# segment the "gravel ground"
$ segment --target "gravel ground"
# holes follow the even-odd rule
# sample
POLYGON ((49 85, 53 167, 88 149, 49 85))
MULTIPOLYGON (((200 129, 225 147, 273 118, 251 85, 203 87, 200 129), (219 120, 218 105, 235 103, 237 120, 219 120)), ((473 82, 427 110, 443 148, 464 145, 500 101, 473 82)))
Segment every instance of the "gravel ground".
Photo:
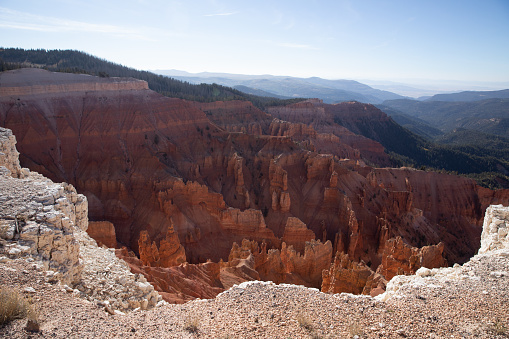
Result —
POLYGON ((0 337, 17 338, 209 338, 388 338, 509 338, 509 251, 505 250, 477 256, 464 265, 439 271, 432 276, 408 278, 388 300, 347 294, 326 295, 317 290, 291 285, 276 285, 269 282, 254 282, 244 283, 220 294, 215 299, 194 301, 181 305, 166 305, 147 311, 134 311, 124 315, 111 315, 105 311, 103 306, 87 301, 72 293, 66 292, 59 284, 46 282, 44 275, 34 264, 23 260, 8 260, 0 264, 0 285, 13 287, 31 299, 33 306, 38 312, 41 331, 33 333, 25 331, 26 319, 16 320, 0 329, 0 337), (23 292, 28 287, 35 288, 35 293, 23 292))

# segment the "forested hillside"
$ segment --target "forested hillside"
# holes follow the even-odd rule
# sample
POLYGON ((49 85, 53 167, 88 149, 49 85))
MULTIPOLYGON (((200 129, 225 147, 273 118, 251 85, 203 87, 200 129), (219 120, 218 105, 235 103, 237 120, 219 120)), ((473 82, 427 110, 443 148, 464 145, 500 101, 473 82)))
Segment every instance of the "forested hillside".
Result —
POLYGON ((201 84, 197 85, 145 71, 140 71, 105 60, 93 56, 83 52, 72 50, 46 50, 42 49, 32 50, 27 50, 16 48, 0 48, 0 71, 26 67, 36 67, 58 72, 77 73, 88 74, 103 77, 130 77, 147 81, 149 88, 166 96, 202 102, 233 100, 249 100, 256 106, 260 108, 271 106, 284 105, 303 100, 299 99, 280 100, 276 98, 264 97, 248 94, 232 88, 215 84, 201 84))
POLYGON ((420 101, 404 99, 398 100, 388 100, 378 107, 384 110, 388 107, 392 110, 386 113, 389 114, 402 113, 425 121, 432 126, 441 130, 446 133, 458 128, 471 129, 477 130, 486 133, 499 135, 505 137, 509 137, 509 99, 499 98, 486 99, 486 100, 462 102, 454 101, 420 101))

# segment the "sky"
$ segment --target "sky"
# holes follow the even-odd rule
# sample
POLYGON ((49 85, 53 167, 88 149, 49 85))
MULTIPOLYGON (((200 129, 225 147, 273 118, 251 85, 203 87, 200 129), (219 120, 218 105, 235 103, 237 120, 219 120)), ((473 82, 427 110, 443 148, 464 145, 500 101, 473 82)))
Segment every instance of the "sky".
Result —
POLYGON ((194 73, 203 71, 245 74, 266 74, 305 77, 316 76, 329 79, 362 79, 404 81, 418 81, 509 82, 509 0, 340 0, 330 1, 308 0, 255 0, 122 0, 48 0, 42 1, 0 0, 0 47, 16 47, 28 49, 73 49, 82 51, 116 63, 142 70, 165 70, 176 69, 194 73))

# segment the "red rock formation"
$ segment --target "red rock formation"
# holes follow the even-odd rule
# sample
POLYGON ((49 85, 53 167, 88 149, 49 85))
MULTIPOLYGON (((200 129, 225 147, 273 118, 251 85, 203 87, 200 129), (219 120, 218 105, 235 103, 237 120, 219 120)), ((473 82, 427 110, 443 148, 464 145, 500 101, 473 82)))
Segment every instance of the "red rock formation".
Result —
POLYGON ((380 274, 376 273, 372 270, 363 262, 360 263, 350 260, 348 254, 337 252, 335 256, 334 260, 329 269, 323 271, 323 280, 321 288, 321 292, 332 293, 341 293, 343 292, 357 294, 365 294, 374 296, 384 292, 387 281, 380 274))
POLYGON ((240 247, 235 243, 232 247, 229 257, 228 266, 231 263, 236 263, 238 259, 246 259, 252 256, 254 264, 253 268, 259 275, 262 280, 268 280, 278 283, 286 283, 299 284, 311 287, 320 287, 322 278, 322 271, 328 267, 332 257, 332 244, 328 241, 324 244, 319 241, 312 240, 305 243, 304 251, 303 255, 295 251, 292 246, 287 247, 286 243, 282 243, 281 249, 271 249, 267 251, 265 242, 260 249, 257 242, 244 239, 240 247))
POLYGON ((254 135, 262 135, 264 130, 266 130, 272 119, 270 115, 253 106, 251 102, 233 100, 229 101, 220 101, 209 103, 202 103, 194 102, 193 105, 204 112, 214 123, 228 131, 240 133, 246 133, 254 135))
POLYGON ((97 242, 98 246, 104 245, 110 248, 116 248, 117 244, 115 230, 114 226, 111 222, 105 221, 89 221, 89 225, 87 229, 87 233, 97 242))
POLYGON ((304 252, 306 242, 313 240, 315 240, 315 236, 314 232, 307 228, 306 224, 303 223, 300 219, 293 217, 288 217, 285 228, 282 240, 284 242, 289 246, 291 246, 298 252, 304 252))
POLYGON ((447 266, 447 261, 443 258, 444 244, 440 242, 438 245, 426 246, 419 248, 412 247, 404 243, 402 237, 398 237, 394 239, 389 239, 386 244, 382 256, 382 264, 378 267, 377 272, 383 275, 388 280, 397 275, 406 274, 406 275, 413 274, 421 267, 431 268, 435 268, 447 266))
MULTIPOLYGON (((68 181, 88 197, 91 220, 110 220, 115 226, 117 240, 137 252, 140 237, 148 262, 161 264, 161 249, 172 221, 189 263, 226 260, 234 242, 249 239, 266 246, 258 255, 252 252, 254 267, 247 255, 228 267, 229 283, 258 275, 260 279, 300 282, 320 287, 321 271, 317 274, 304 259, 314 253, 312 247, 299 245, 299 252, 282 245, 282 239, 298 238, 285 233, 289 218, 298 218, 309 230, 300 229, 299 236, 319 239, 335 251, 344 251, 353 262, 370 262, 373 270, 381 264, 388 239, 400 236, 411 246, 418 247, 443 241, 445 254, 449 262, 462 262, 475 253, 478 246, 484 210, 489 203, 509 203, 508 191, 495 192, 478 188, 472 180, 448 175, 404 169, 372 168, 365 165, 362 158, 381 164, 388 160, 380 144, 355 134, 334 122, 333 114, 354 125, 355 119, 386 119, 371 106, 360 104, 327 105, 313 101, 270 110, 277 120, 244 102, 198 104, 164 97, 149 90, 140 82, 114 91, 114 79, 96 80, 102 84, 96 88, 88 82, 97 78, 57 74, 41 71, 22 70, 2 73, 0 87, 6 91, 0 97, 0 122, 16 134, 22 165, 58 181, 68 181)), ((209 264, 206 282, 218 289, 215 266, 209 264)), ((178 270, 199 276, 203 270, 189 265, 178 270)), ((320 264, 326 262, 328 250, 317 253, 320 264)), ((151 267, 151 272, 161 276, 166 274, 162 267, 151 267)), ((329 268, 332 254, 323 268, 329 268)))
POLYGON ((220 279, 220 264, 210 262, 199 264, 189 264, 185 263, 178 266, 168 267, 160 267, 146 266, 133 254, 124 247, 116 251, 116 255, 128 263, 133 273, 143 274, 146 278, 162 296, 165 301, 172 303, 181 303, 198 298, 212 298, 224 290, 223 286, 220 279))
MULTIPOLYGON (((356 119, 358 114, 360 119, 383 119, 388 117, 377 109, 365 109, 367 105, 358 103, 351 104, 347 103, 343 103, 335 105, 324 104, 321 100, 314 99, 282 107, 273 107, 269 109, 269 113, 275 117, 289 122, 305 124, 313 127, 315 131, 321 134, 331 134, 336 136, 341 141, 334 144, 341 145, 342 149, 333 150, 328 147, 326 152, 336 155, 343 158, 359 159, 359 155, 367 159, 372 162, 382 166, 390 164, 389 158, 384 152, 383 146, 377 142, 359 135, 340 125, 335 122, 334 115, 340 115, 342 121, 349 121, 349 119, 356 119), (352 151, 353 148, 358 151, 352 151)), ((318 147, 316 148, 320 151, 325 151, 318 147)), ((370 108, 375 106, 369 105, 370 108)))
POLYGON ((184 247, 180 243, 178 236, 174 230, 172 222, 166 232, 166 238, 161 240, 158 248, 155 242, 151 242, 150 237, 147 231, 141 231, 139 240, 138 241, 138 248, 140 255, 140 260, 143 265, 157 267, 169 267, 176 266, 187 261, 184 247))

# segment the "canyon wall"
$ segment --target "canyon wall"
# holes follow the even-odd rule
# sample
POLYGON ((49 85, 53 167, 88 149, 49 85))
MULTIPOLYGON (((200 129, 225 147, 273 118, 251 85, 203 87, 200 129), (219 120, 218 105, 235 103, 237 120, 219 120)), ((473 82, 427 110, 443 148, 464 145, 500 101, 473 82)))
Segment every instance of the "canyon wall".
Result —
MULTIPOLYGON (((253 107, 251 103, 237 101, 201 104, 162 96, 137 84, 130 89, 114 90, 94 89, 67 91, 85 78, 55 74, 38 70, 22 70, 0 74, 0 87, 50 86, 53 78, 60 91, 34 94, 27 91, 17 96, 0 95, 0 125, 10 127, 18 138, 21 164, 58 181, 67 181, 88 198, 90 220, 113 223, 118 248, 127 247, 122 253, 133 269, 157 282, 161 292, 173 290, 167 300, 186 300, 192 295, 178 295, 178 280, 171 286, 163 281, 172 275, 193 274, 203 286, 200 290, 207 295, 243 279, 273 279, 280 282, 297 282, 320 288, 323 282, 321 271, 313 270, 304 258, 312 258, 308 243, 328 244, 326 270, 336 261, 339 268, 354 268, 354 263, 363 264, 362 269, 375 272, 380 265, 390 271, 417 267, 413 260, 420 256, 406 249, 437 245, 439 250, 431 251, 429 262, 445 264, 465 261, 477 251, 484 211, 491 203, 509 203, 509 191, 493 191, 477 187, 473 180, 450 175, 408 169, 374 168, 365 163, 387 164, 388 159, 379 143, 358 135, 335 122, 331 112, 347 121, 356 121, 352 114, 384 123, 385 115, 361 103, 326 105, 315 100, 272 109, 267 114, 253 107), (243 244, 244 239, 264 246, 265 250, 233 258, 235 263, 228 264, 234 243, 243 244), (415 256, 411 259, 387 261, 401 252, 415 256), (348 255, 348 260, 335 257, 338 252, 348 255)), ((373 289, 379 288, 378 279, 368 285, 373 289)), ((100 78, 103 85, 117 80, 100 78)), ((86 77, 86 82, 98 78, 86 77)))

